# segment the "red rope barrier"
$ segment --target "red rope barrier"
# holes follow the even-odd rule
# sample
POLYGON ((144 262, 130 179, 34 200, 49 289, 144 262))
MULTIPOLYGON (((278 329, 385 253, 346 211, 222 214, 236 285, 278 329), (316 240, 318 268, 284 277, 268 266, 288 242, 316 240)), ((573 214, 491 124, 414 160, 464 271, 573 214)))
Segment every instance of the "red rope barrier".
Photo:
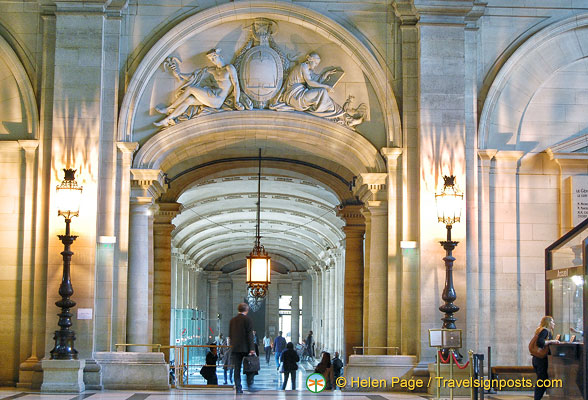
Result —
POLYGON ((451 351, 451 355, 455 363, 459 369, 465 369, 469 364, 469 360, 462 366, 461 367, 457 360, 454 353, 452 352, 451 351))
POLYGON ((447 355, 449 356, 445 359, 443 357, 441 351, 438 351, 438 355, 440 360, 442 364, 446 364, 449 363, 450 358, 449 357, 451 356, 447 355))

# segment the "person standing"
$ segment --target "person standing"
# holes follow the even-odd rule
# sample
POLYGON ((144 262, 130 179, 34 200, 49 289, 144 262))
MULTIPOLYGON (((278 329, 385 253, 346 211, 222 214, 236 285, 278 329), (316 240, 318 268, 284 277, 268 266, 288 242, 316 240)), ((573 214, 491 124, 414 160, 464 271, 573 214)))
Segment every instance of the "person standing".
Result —
MULTIPOLYGON (((545 316, 541 319, 539 327, 535 330, 535 334, 538 335, 537 342, 537 346, 540 348, 553 344, 559 343, 559 341, 552 339, 555 323, 552 316, 545 316)), ((537 376, 537 381, 542 380, 544 383, 548 378, 548 357, 541 358, 534 356, 532 358, 532 364, 537 376)), ((545 386, 536 383, 534 391, 534 400, 541 400, 546 390, 545 386)))
POLYGON ((274 343, 274 348, 276 364, 277 369, 279 372, 280 364, 280 357, 286 346, 286 341, 284 337, 282 335, 282 331, 279 331, 278 336, 275 338, 274 343))
POLYGON ((201 369, 200 373, 206 380, 208 385, 218 385, 218 380, 216 372, 216 363, 218 359, 216 346, 212 343, 211 343, 205 360, 206 364, 201 369))
POLYGON ((266 365, 269 365, 269 361, 271 356, 271 338, 267 332, 263 339, 264 350, 266 359, 266 365))
MULTIPOLYGON (((253 341, 253 323, 250 317, 248 317, 249 307, 247 303, 240 303, 238 306, 238 314, 230 320, 229 329, 229 338, 232 354, 234 370, 234 378, 236 393, 243 393, 241 382, 241 370, 243 359, 246 355, 255 355, 255 349, 253 341)), ((247 383, 250 390, 253 383, 253 373, 247 373, 247 383)))
POLYGON ((256 355, 259 357, 259 345, 258 347, 259 341, 257 335, 257 334, 256 330, 253 330, 253 338, 255 350, 256 355))
POLYGON ((333 378, 336 383, 337 378, 341 376, 342 376, 343 363, 341 359, 339 357, 339 353, 335 351, 333 361, 332 359, 333 377, 333 378))
POLYGON ((314 354, 313 345, 314 347, 313 330, 309 331, 309 332, 305 342, 305 355, 310 358, 314 358, 314 354))
POLYGON ((225 352, 225 353, 222 360, 223 364, 224 376, 224 385, 228 384, 227 383, 227 371, 229 374, 230 383, 233 384, 233 371, 234 369, 232 363, 232 355, 231 348, 228 348, 225 352))
POLYGON ((294 349, 293 342, 288 342, 285 351, 281 355, 280 359, 283 364, 284 375, 284 379, 282 387, 282 390, 285 390, 288 381, 288 377, 291 376, 292 386, 292 390, 296 390, 296 372, 298 368, 297 362, 301 361, 297 353, 294 349))

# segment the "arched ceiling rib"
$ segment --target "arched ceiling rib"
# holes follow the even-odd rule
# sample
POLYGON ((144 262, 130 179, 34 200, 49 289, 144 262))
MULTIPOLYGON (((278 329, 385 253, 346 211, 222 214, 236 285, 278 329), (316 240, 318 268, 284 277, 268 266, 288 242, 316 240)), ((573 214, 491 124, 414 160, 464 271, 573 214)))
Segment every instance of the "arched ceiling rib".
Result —
MULTIPOLYGON (((245 256, 253 247, 255 237, 257 192, 257 168, 242 168, 226 170, 211 177, 204 177, 186 188, 177 201, 182 204, 181 212, 174 220, 173 243, 180 251, 206 270, 221 270, 225 272, 232 272, 245 266, 245 256)), ((318 181, 284 169, 274 168, 264 170, 262 165, 261 195, 261 242, 275 261, 275 270, 279 272, 290 271, 303 271, 320 262, 323 255, 330 249, 338 246, 344 236, 341 229, 344 223, 334 212, 341 201, 335 192, 318 181)))

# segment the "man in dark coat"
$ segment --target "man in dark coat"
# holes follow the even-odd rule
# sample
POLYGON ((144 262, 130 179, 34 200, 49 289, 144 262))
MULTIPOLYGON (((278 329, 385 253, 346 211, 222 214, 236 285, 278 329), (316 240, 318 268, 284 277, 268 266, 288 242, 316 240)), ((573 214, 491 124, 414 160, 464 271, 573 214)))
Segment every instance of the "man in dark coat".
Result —
MULTIPOLYGON (((250 317, 247 316, 249 309, 248 303, 240 303, 238 306, 238 314, 231 319, 229 327, 229 337, 233 360, 234 370, 234 378, 236 393, 243 393, 241 382, 241 370, 243 358, 248 355, 255 355, 255 350, 253 338, 253 323, 250 317)), ((247 383, 250 390, 253 383, 253 373, 247 373, 247 383)))

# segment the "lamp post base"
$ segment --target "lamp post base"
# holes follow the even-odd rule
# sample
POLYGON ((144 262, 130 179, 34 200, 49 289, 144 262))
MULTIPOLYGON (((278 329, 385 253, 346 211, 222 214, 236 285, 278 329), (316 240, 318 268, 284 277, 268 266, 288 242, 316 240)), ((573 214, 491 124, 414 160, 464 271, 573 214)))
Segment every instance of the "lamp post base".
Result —
POLYGON ((74 347, 75 335, 74 331, 67 331, 57 330, 54 335, 55 345, 54 349, 50 351, 52 361, 53 360, 78 360, 78 353, 74 347))
POLYGON ((43 378, 43 383, 41 387, 41 392, 78 393, 85 391, 85 385, 83 379, 83 372, 85 365, 85 360, 42 360, 43 378))

